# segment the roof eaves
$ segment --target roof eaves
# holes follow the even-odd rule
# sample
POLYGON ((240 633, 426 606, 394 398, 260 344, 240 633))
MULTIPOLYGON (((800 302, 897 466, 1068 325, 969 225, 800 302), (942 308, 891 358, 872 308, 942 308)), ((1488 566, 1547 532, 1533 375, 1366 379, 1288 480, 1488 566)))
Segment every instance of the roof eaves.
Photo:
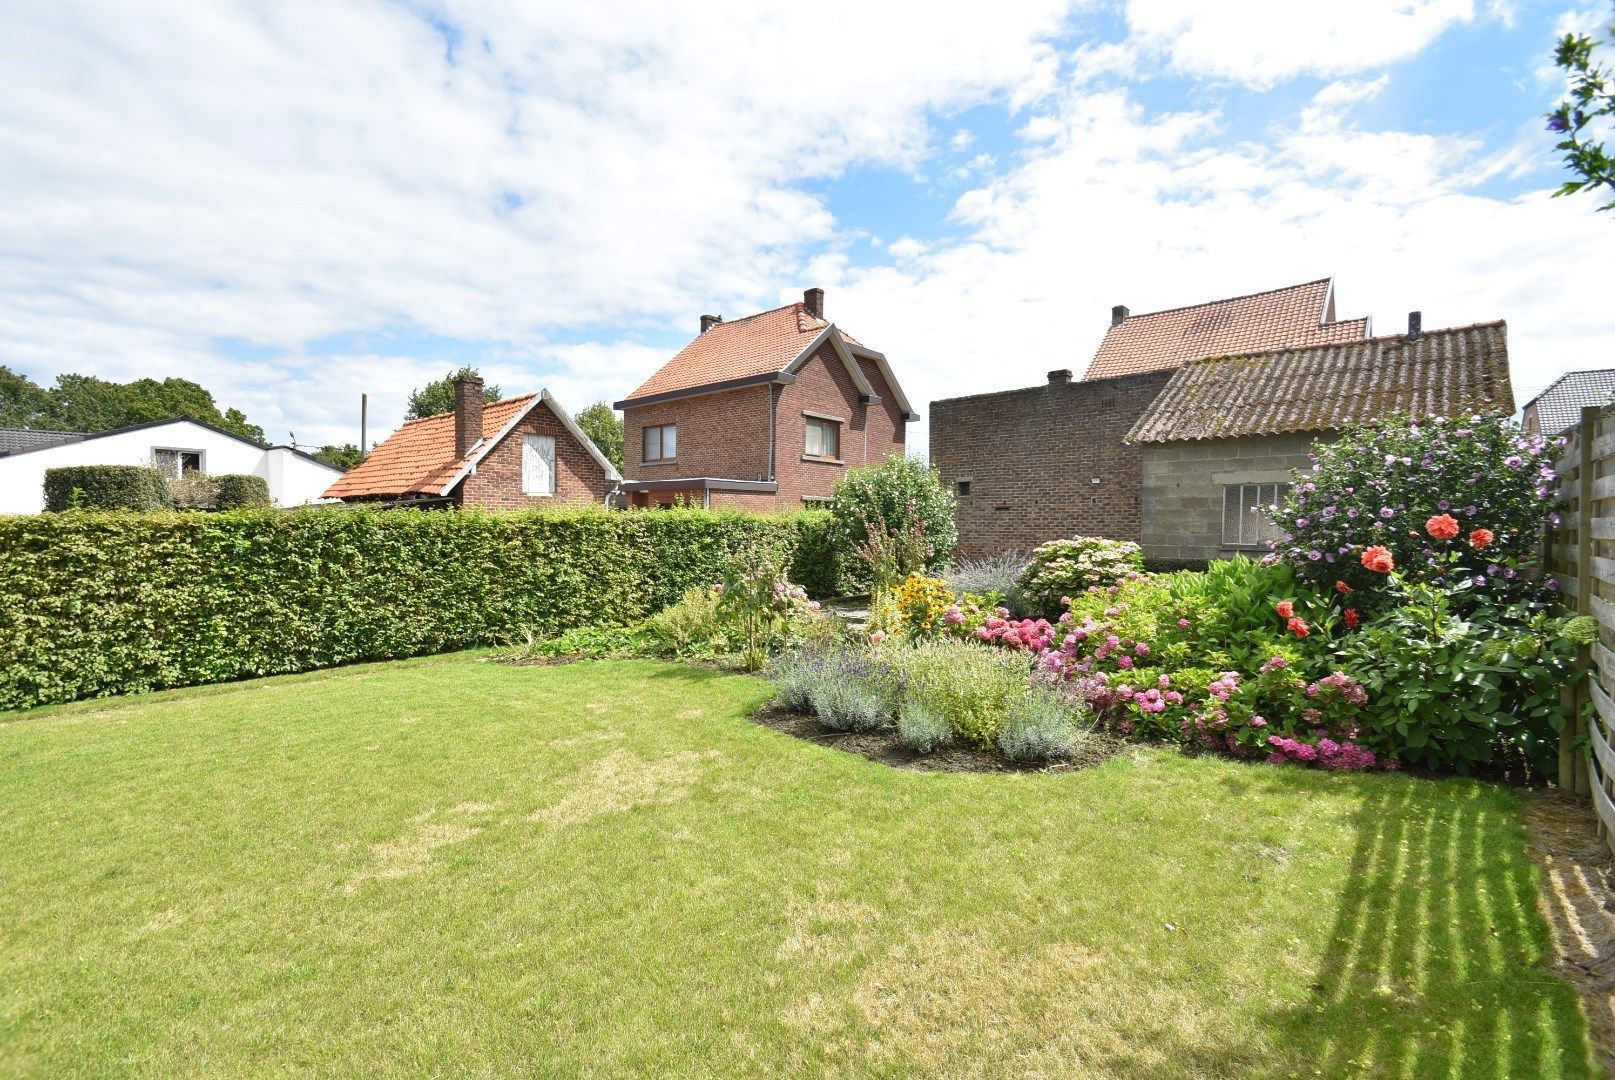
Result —
POLYGON ((684 398, 716 393, 767 383, 789 384, 795 381, 795 376, 782 372, 764 372, 760 374, 719 381, 635 398, 624 399, 613 403, 613 408, 620 410, 672 401, 684 398))

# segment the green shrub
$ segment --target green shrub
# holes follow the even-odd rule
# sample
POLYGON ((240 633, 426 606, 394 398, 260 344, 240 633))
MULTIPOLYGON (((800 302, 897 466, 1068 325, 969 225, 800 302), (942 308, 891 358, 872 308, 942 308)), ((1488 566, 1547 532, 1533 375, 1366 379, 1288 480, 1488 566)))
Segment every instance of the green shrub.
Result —
POLYGON ((906 747, 918 753, 930 753, 951 743, 953 738, 953 731, 946 718, 924 703, 906 699, 899 707, 897 730, 900 742, 906 747))
POLYGON ((1000 749, 1010 760, 1023 761, 1051 760, 1070 756, 1083 735, 1076 722, 1074 708, 1053 691, 1040 687, 1028 689, 1010 703, 997 740, 1000 749))
POLYGON ((265 477, 249 474, 222 474, 212 478, 216 487, 214 506, 220 510, 269 507, 271 503, 269 488, 265 477))
POLYGON ((859 586, 883 586, 917 572, 936 572, 946 565, 958 540, 954 520, 955 501, 935 469, 894 452, 878 465, 852 469, 835 484, 832 508, 835 548, 845 557, 847 578, 859 586))
POLYGON ((354 509, 136 515, 87 513, 0 518, 0 709, 347 664, 556 635, 580 626, 637 623, 697 586, 718 581, 727 558, 751 536, 771 536, 793 545, 809 515, 772 516, 687 510, 627 513, 588 508, 508 513, 393 511, 354 509))
POLYGON ((182 509, 214 509, 218 495, 218 486, 215 478, 196 470, 185 470, 177 480, 171 479, 167 481, 171 499, 174 507, 182 509))
POLYGON ((1050 541, 1036 548, 1020 580, 1020 585, 1028 603, 1037 614, 1053 617, 1060 612, 1062 597, 1075 597, 1091 586, 1110 586, 1130 572, 1141 571, 1142 563, 1139 545, 1129 541, 1119 541, 1098 537, 1076 537, 1050 541))
POLYGON ((678 601, 653 616, 647 623, 647 630, 666 654, 679 657, 710 656, 727 651, 728 641, 719 615, 718 598, 711 587, 691 586, 678 601))
POLYGON ((167 481, 158 469, 147 466, 123 465, 83 465, 46 468, 44 480, 45 510, 55 512, 73 509, 154 511, 172 507, 172 501, 167 481))
POLYGON ((890 672, 900 698, 946 719, 957 740, 982 749, 990 749, 994 744, 1011 702, 1023 693, 1031 670, 1026 656, 967 641, 940 639, 910 644, 888 643, 875 653, 890 672))

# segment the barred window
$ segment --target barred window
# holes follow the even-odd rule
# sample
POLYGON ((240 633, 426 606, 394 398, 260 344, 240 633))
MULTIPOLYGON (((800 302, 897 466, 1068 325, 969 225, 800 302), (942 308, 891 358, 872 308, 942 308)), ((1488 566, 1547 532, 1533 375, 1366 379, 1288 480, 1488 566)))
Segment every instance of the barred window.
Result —
POLYGON ((1227 547, 1265 548, 1268 540, 1276 540, 1282 535, 1273 521, 1272 508, 1286 497, 1291 487, 1288 483, 1226 485, 1224 489, 1222 527, 1223 545, 1227 547))

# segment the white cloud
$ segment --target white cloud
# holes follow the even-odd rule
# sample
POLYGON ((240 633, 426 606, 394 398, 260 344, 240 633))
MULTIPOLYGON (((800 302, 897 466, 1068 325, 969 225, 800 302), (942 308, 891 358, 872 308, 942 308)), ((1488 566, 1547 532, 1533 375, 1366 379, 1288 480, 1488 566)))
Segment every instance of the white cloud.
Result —
POLYGON ((1422 309, 1426 328, 1508 318, 1514 379, 1520 401, 1567 367, 1607 365, 1615 320, 1598 273, 1615 226, 1594 213, 1594 201, 1554 200, 1541 193, 1505 199, 1480 194, 1474 185, 1514 161, 1515 148, 1489 158, 1467 138, 1356 129, 1335 112, 1309 111, 1253 140, 1227 144, 1216 113, 1148 114, 1122 92, 1088 93, 1075 90, 1025 129, 1042 143, 1024 164, 959 199, 954 215, 970 232, 957 242, 909 252, 897 265, 851 271, 835 315, 864 340, 888 351, 915 402, 1037 384, 1051 368, 1085 369, 1106 328, 1111 304, 1144 312, 1335 275, 1341 316, 1374 315, 1378 332, 1396 332, 1409 309, 1422 309))
MULTIPOLYGON (((919 20, 906 5, 830 0, 816 4, 534 4, 516 0, 431 0, 419 10, 361 0, 298 0, 261 7, 207 0, 178 4, 79 1, 9 8, 0 18, 0 172, 8 178, 0 208, 0 360, 45 376, 64 370, 197 374, 229 401, 248 400, 250 365, 218 364, 213 340, 227 337, 282 351, 290 364, 317 338, 389 328, 507 345, 541 359, 556 330, 609 323, 640 331, 713 304, 739 309, 797 267, 805 247, 831 238, 835 224, 820 199, 795 186, 859 163, 915 164, 929 149, 928 116, 990 100, 1033 101, 1054 84, 1058 57, 1044 41, 1058 29, 1070 0, 1007 0, 984 22, 964 0, 935 5, 919 20)), ((306 391, 281 380, 283 398, 306 391)))
POLYGON ((1356 0, 1350 3, 1298 3, 1293 0, 1243 0, 1236 5, 1210 0, 1127 0, 1127 17, 1134 42, 1164 51, 1177 71, 1264 86, 1302 74, 1333 76, 1371 69, 1414 56, 1450 26, 1474 18, 1473 0, 1356 0))

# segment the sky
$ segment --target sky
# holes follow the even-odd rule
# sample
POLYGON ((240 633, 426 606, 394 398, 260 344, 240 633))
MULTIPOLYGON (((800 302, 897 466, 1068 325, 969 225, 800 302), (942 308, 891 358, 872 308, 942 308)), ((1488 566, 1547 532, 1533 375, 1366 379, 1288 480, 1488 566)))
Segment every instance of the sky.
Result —
MULTIPOLYGON (((1549 198, 1564 175, 1541 118, 1565 88, 1550 59, 1557 34, 1609 25, 1611 4, 1513 0, 1089 0, 732 2, 537 4, 522 0, 282 0, 256 4, 193 0, 56 0, 0 7, 0 362, 47 384, 60 373, 196 379, 282 443, 357 442, 360 393, 369 393, 372 439, 401 423, 409 390, 468 362, 511 395, 548 387, 572 410, 626 395, 696 333, 700 313, 740 317, 825 288, 828 317, 886 356, 922 416, 932 399, 1038 384, 1052 368, 1085 369, 1118 303, 1138 313, 1334 276, 1340 317, 1372 316, 1375 333, 1397 333, 1417 308, 1427 329, 1507 318, 1515 393, 1521 404, 1565 369, 1615 366, 1615 213, 1596 214, 1597 197, 1549 198)), ((926 448, 925 421, 911 427, 910 449, 926 448)))

